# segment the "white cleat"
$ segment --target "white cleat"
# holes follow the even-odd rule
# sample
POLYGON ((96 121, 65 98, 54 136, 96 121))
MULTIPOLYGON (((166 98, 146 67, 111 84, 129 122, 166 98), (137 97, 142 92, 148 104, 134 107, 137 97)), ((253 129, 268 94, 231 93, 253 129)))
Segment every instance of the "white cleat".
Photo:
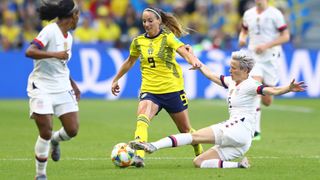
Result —
POLYGON ((156 151, 158 149, 150 143, 142 142, 135 141, 131 141, 130 140, 129 145, 132 149, 139 150, 143 150, 148 153, 150 154, 156 151))
POLYGON ((247 158, 248 157, 245 157, 239 162, 238 167, 241 168, 249 168, 250 166, 249 162, 247 158))

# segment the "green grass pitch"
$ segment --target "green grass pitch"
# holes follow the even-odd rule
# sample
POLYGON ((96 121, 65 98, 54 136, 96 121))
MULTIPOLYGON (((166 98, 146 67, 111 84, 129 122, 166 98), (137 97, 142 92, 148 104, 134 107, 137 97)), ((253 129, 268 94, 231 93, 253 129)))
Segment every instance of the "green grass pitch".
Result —
MULTIPOLYGON (((192 164, 193 150, 191 146, 180 147, 173 149, 164 149, 146 157, 146 168, 138 169, 132 167, 123 169, 115 167, 110 160, 110 155, 113 145, 131 140, 135 129, 137 100, 120 100, 114 101, 92 100, 80 100, 80 131, 76 138, 68 142, 61 142, 62 156, 60 162, 54 162, 49 158, 47 172, 49 180, 56 180, 119 179, 159 179, 163 180, 172 179, 264 179, 268 180, 273 179, 320 179, 320 99, 276 99, 271 107, 263 107, 262 134, 262 141, 254 142, 247 155, 252 166, 250 169, 195 169, 192 164)), ((38 133, 33 120, 28 120, 28 100, 0 100, 0 179, 6 180, 17 179, 15 180, 33 179, 35 174, 34 155, 34 145, 38 133)), ((193 127, 197 129, 225 120, 228 116, 226 105, 224 100, 190 100, 189 105, 189 113, 193 127)), ((149 140, 153 141, 171 134, 177 134, 177 129, 166 112, 162 111, 159 115, 154 118, 149 129, 149 140)), ((60 127, 60 122, 55 118, 54 125, 55 130, 60 127)), ((204 145, 206 150, 211 145, 204 145)))

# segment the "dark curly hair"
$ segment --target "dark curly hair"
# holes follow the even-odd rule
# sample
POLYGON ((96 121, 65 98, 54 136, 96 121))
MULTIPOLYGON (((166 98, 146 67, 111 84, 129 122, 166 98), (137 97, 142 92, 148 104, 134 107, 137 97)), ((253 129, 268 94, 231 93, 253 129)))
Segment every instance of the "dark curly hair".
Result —
POLYGON ((47 20, 49 21, 56 18, 57 16, 60 20, 62 18, 66 18, 72 16, 73 13, 76 5, 73 0, 41 0, 40 3, 40 7, 37 8, 37 13, 38 11, 41 20, 47 20))

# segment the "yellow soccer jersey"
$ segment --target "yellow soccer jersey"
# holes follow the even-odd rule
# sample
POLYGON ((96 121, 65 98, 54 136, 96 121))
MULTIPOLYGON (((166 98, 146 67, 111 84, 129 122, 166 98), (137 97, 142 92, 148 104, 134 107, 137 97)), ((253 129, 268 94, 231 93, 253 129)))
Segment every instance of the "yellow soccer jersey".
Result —
POLYGON ((158 36, 151 38, 145 36, 147 35, 144 34, 137 37, 132 41, 130 48, 130 55, 136 57, 140 57, 140 68, 142 75, 142 79, 141 92, 148 92, 156 94, 161 94, 179 91, 184 89, 184 85, 183 76, 181 68, 176 61, 175 56, 176 50, 185 44, 178 40, 173 33, 163 30, 158 36))

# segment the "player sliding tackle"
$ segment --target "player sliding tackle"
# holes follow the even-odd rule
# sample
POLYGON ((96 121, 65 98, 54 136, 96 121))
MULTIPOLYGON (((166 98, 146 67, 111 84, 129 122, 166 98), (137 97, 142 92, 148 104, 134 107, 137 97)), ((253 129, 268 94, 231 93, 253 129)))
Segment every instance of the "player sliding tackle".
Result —
POLYGON ((199 70, 209 79, 215 83, 227 89, 227 98, 229 113, 229 119, 220 123, 209 126, 192 133, 183 133, 169 136, 154 142, 148 143, 133 141, 129 143, 131 147, 137 150, 143 150, 149 153, 152 153, 163 148, 175 147, 192 144, 214 144, 214 146, 198 156, 193 160, 194 166, 201 168, 247 168, 250 166, 246 156, 239 162, 232 162, 231 160, 238 158, 243 157, 250 147, 255 128, 255 99, 258 98, 257 94, 264 95, 279 95, 291 92, 299 92, 304 91, 306 87, 304 82, 296 82, 293 79, 289 85, 280 87, 266 87, 257 81, 251 78, 249 74, 254 65, 254 60, 248 52, 241 50, 232 53, 232 57, 230 67, 230 76, 226 77, 222 75, 220 76, 212 72, 204 65, 199 70))

